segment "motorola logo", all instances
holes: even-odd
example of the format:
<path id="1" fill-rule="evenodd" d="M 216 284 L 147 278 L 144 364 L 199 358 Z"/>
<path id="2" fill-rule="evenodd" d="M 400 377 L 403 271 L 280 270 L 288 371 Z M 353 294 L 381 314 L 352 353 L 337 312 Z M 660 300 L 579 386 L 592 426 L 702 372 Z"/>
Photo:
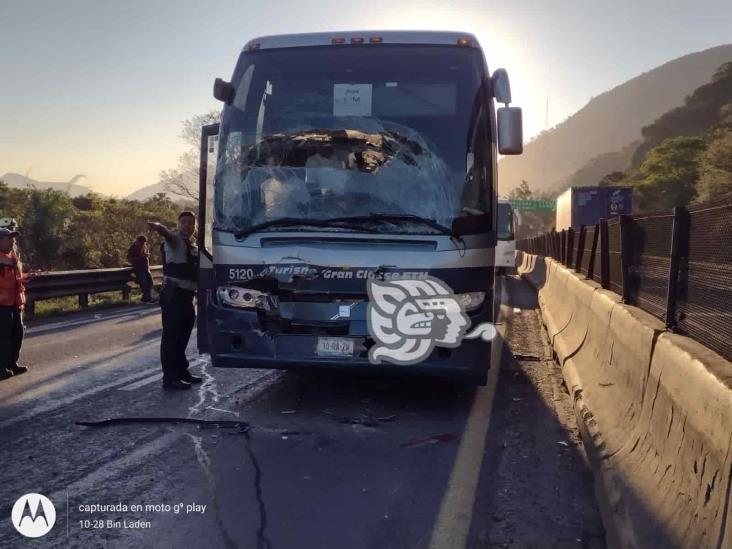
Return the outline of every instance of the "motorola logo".
<path id="1" fill-rule="evenodd" d="M 20 497 L 14 504 L 11 515 L 13 524 L 18 532 L 24 536 L 31 538 L 36 538 L 46 535 L 52 528 L 56 519 L 56 512 L 53 503 L 45 495 L 34 493 L 30 493 Z"/>

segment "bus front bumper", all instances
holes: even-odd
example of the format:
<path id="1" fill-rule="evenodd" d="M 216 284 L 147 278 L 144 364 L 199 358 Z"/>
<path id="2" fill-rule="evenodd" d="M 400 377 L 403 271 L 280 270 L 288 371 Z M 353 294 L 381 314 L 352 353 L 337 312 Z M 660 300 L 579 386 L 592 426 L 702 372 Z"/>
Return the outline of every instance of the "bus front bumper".
<path id="1" fill-rule="evenodd" d="M 464 340 L 458 348 L 435 347 L 430 355 L 422 361 L 412 365 L 402 365 L 385 362 L 374 364 L 369 361 L 368 349 L 373 343 L 366 330 L 365 322 L 353 321 L 348 335 L 273 333 L 262 328 L 256 312 L 230 309 L 210 304 L 208 310 L 208 320 L 209 347 L 213 366 L 228 368 L 256 368 L 297 370 L 320 369 L 360 372 L 431 375 L 461 380 L 481 385 L 485 384 L 491 356 L 491 343 L 480 340 Z M 353 354 L 349 356 L 322 356 L 318 354 L 318 340 L 325 337 L 353 340 Z"/>

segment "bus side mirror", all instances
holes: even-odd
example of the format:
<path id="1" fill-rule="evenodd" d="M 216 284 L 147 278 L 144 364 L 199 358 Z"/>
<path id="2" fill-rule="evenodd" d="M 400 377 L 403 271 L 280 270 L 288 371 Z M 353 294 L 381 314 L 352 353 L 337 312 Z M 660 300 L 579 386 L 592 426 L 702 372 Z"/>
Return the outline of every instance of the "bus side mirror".
<path id="1" fill-rule="evenodd" d="M 228 105 L 231 105 L 234 99 L 235 95 L 235 89 L 233 85 L 229 82 L 227 82 L 220 78 L 216 78 L 214 83 L 213 94 L 215 98 L 223 102 Z"/>
<path id="2" fill-rule="evenodd" d="M 501 155 L 517 155 L 522 154 L 523 150 L 522 109 L 518 107 L 502 107 L 497 110 L 498 151 Z"/>
<path id="3" fill-rule="evenodd" d="M 492 85 L 493 95 L 497 102 L 507 105 L 511 102 L 511 93 L 510 82 L 507 71 L 504 69 L 496 69 L 493 74 L 491 79 Z"/>

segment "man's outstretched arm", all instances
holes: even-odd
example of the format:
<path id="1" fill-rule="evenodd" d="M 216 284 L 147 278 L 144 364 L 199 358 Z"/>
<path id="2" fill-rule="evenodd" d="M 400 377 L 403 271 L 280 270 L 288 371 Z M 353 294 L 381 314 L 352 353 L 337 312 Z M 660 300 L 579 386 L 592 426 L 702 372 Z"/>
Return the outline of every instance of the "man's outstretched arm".
<path id="1" fill-rule="evenodd" d="M 147 222 L 147 224 L 150 229 L 155 231 L 163 237 L 172 247 L 176 247 L 176 240 L 172 231 L 160 223 L 156 222 Z"/>

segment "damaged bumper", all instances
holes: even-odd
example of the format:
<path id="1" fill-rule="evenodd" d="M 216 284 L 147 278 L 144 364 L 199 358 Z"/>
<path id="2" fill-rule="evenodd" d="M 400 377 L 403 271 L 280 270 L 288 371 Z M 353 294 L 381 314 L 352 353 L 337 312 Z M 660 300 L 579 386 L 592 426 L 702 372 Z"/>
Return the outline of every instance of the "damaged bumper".
<path id="1" fill-rule="evenodd" d="M 280 302 L 277 314 L 271 315 L 252 309 L 236 309 L 223 306 L 209 299 L 206 313 L 212 364 L 217 367 L 286 369 L 296 370 L 317 369 L 333 369 L 366 372 L 416 373 L 464 380 L 484 385 L 490 362 L 490 343 L 480 340 L 464 340 L 458 348 L 436 347 L 429 357 L 418 364 L 402 365 L 388 363 L 372 364 L 368 358 L 368 350 L 374 344 L 367 330 L 366 315 L 367 303 L 361 300 L 348 303 L 348 318 L 341 318 L 344 302 Z M 319 338 L 341 338 L 353 341 L 353 353 L 348 356 L 323 356 L 318 352 Z M 473 325 L 488 319 L 479 314 L 473 320 Z M 487 304 L 486 310 L 493 305 Z"/>

